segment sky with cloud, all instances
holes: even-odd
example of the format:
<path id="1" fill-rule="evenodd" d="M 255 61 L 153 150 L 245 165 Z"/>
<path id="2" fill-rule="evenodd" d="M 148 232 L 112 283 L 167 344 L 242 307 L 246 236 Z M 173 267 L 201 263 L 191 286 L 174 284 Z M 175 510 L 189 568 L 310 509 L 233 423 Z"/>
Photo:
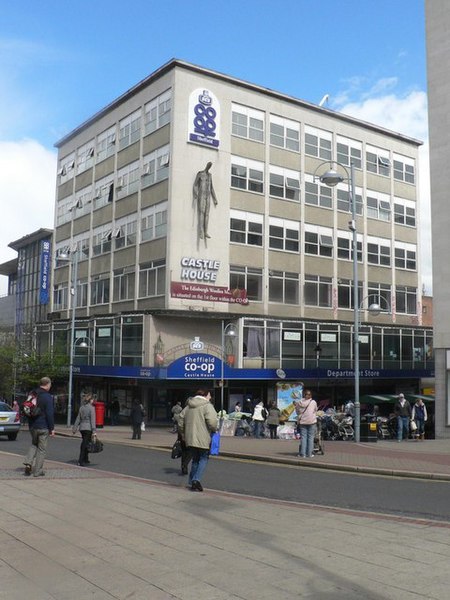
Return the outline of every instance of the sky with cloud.
<path id="1" fill-rule="evenodd" d="M 0 187 L 2 213 L 0 224 L 0 263 L 17 256 L 7 245 L 41 227 L 53 228 L 56 175 L 56 151 L 53 144 L 63 136 L 171 58 L 175 57 L 315 103 L 329 94 L 327 107 L 424 141 L 421 151 L 420 187 L 423 206 L 421 217 L 423 280 L 427 293 L 431 292 L 431 239 L 430 232 L 424 0 L 322 0 L 318 3 L 307 0 L 220 0 L 200 5 L 178 0 L 163 3 L 153 0 L 133 0 L 126 4 L 117 0 L 78 0 L 75 4 L 52 0 L 23 0 L 18 3 L 3 3 L 0 24 Z M 0 275 L 0 294 L 6 293 L 6 278 Z"/>

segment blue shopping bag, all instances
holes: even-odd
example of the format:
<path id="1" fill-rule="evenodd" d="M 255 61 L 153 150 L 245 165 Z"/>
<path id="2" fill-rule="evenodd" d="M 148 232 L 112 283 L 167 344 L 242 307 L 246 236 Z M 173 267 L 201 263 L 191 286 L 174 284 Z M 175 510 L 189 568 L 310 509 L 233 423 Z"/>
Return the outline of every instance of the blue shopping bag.
<path id="1" fill-rule="evenodd" d="M 212 434 L 211 438 L 210 455 L 219 455 L 220 447 L 220 432 L 216 432 Z"/>

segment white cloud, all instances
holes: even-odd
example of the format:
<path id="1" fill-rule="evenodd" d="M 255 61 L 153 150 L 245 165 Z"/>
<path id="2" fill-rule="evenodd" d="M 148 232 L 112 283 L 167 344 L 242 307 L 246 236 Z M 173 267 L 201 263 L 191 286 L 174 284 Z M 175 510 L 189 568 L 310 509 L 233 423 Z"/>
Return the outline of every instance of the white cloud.
<path id="1" fill-rule="evenodd" d="M 0 262 L 5 262 L 17 257 L 17 252 L 8 248 L 8 244 L 40 228 L 53 228 L 56 167 L 56 153 L 47 149 L 34 140 L 24 140 L 17 142 L 0 141 L 0 187 L 2 214 L 0 222 Z M 7 290 L 7 280 L 6 276 L 0 276 L 0 294 L 5 294 Z"/>
<path id="2" fill-rule="evenodd" d="M 396 82 L 396 78 L 387 78 L 375 83 L 367 93 L 362 90 L 362 81 L 354 77 L 348 88 L 332 101 L 332 106 L 335 110 L 383 127 L 392 131 L 423 141 L 424 145 L 420 148 L 419 171 L 419 189 L 421 209 L 420 216 L 420 256 L 422 268 L 422 283 L 429 295 L 432 290 L 431 233 L 429 158 L 428 133 L 427 99 L 426 92 L 415 90 L 402 95 L 397 95 L 393 93 L 382 95 L 387 89 L 392 89 Z M 359 100 L 350 101 L 350 97 L 354 97 L 356 89 Z"/>

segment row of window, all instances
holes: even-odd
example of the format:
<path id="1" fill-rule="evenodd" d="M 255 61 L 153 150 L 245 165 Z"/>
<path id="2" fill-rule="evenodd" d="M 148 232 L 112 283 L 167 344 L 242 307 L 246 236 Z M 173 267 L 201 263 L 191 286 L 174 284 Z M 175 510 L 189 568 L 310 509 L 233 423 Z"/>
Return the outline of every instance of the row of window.
<path id="1" fill-rule="evenodd" d="M 303 304 L 307 306 L 342 309 L 353 309 L 353 284 L 351 280 L 345 279 L 338 279 L 334 288 L 332 278 L 315 275 L 305 275 L 303 285 L 299 273 L 279 271 L 270 271 L 268 286 L 268 298 L 269 302 L 297 305 L 301 303 L 300 292 L 303 288 Z M 415 315 L 417 311 L 417 288 L 405 286 L 396 286 L 393 293 L 388 285 L 369 282 L 367 296 L 377 298 L 381 306 L 395 313 Z M 230 269 L 230 289 L 245 289 L 250 301 L 263 302 L 263 269 L 251 267 L 232 265 Z M 364 297 L 362 284 L 359 285 L 358 294 L 361 303 Z"/>
<path id="2" fill-rule="evenodd" d="M 338 259 L 352 260 L 352 234 L 347 231 L 338 231 L 334 233 L 333 229 L 305 223 L 303 248 L 304 254 L 332 258 L 336 255 Z M 234 210 L 230 210 L 230 242 L 245 245 L 263 247 L 264 243 L 264 215 Z M 268 243 L 269 249 L 298 253 L 300 249 L 300 222 L 287 220 L 273 217 L 269 217 L 269 236 Z M 391 241 L 386 239 L 367 236 L 365 247 L 365 256 L 368 264 L 391 267 Z M 394 241 L 394 266 L 399 269 L 411 270 L 415 271 L 417 266 L 416 259 L 417 252 L 416 245 Z M 358 235 L 357 246 L 358 260 L 362 262 L 363 258 L 363 235 Z"/>
<path id="3" fill-rule="evenodd" d="M 414 159 L 393 153 L 391 158 L 390 151 L 365 144 L 365 166 L 367 171 L 388 177 L 393 173 L 394 180 L 415 184 L 415 163 Z M 232 135 L 264 144 L 265 138 L 266 116 L 264 112 L 236 104 L 232 104 Z M 269 145 L 296 152 L 301 152 L 301 126 L 299 122 L 269 114 Z M 304 151 L 306 155 L 325 160 L 333 160 L 333 136 L 332 132 L 304 125 Z M 351 163 L 358 169 L 363 169 L 363 142 L 336 135 L 336 161 L 349 167 Z"/>
<path id="4" fill-rule="evenodd" d="M 143 134 L 147 135 L 170 122 L 171 115 L 172 95 L 171 89 L 167 91 L 145 104 L 143 108 L 137 110 L 104 131 L 69 155 L 63 158 L 60 162 L 58 174 L 62 183 L 79 174 L 101 161 L 114 154 L 117 146 L 121 150 L 139 140 Z"/>
<path id="5" fill-rule="evenodd" d="M 140 265 L 138 275 L 134 267 L 127 267 L 114 270 L 112 277 L 108 274 L 96 276 L 90 283 L 86 280 L 80 279 L 77 283 L 77 307 L 95 306 L 120 301 L 133 300 L 136 296 L 141 299 L 165 295 L 166 268 L 164 259 L 151 261 Z M 53 295 L 53 310 L 62 310 L 68 308 L 68 299 L 69 291 L 67 282 L 54 286 Z M 139 285 L 136 291 L 136 281 Z"/>
<path id="6" fill-rule="evenodd" d="M 263 194 L 265 189 L 264 163 L 239 157 L 233 155 L 231 167 L 231 187 L 241 190 Z M 300 172 L 269 165 L 269 195 L 277 198 L 299 202 L 301 197 L 301 179 Z M 306 204 L 326 208 L 333 209 L 333 193 L 331 188 L 314 180 L 313 176 L 305 173 L 304 191 Z M 391 218 L 391 200 L 389 195 L 377 191 L 366 190 L 366 209 L 368 217 L 389 222 Z M 416 206 L 414 202 L 406 199 L 394 198 L 394 223 L 416 227 Z M 347 184 L 339 184 L 336 188 L 336 204 L 337 210 L 351 212 L 351 201 Z M 358 215 L 363 215 L 363 206 L 362 189 L 358 187 L 355 191 L 355 208 Z"/>
<path id="7" fill-rule="evenodd" d="M 59 243 L 56 248 L 56 266 L 60 266 L 58 262 L 58 256 L 77 252 L 79 261 L 95 256 L 111 252 L 112 249 L 118 249 L 167 236 L 167 201 L 141 210 L 140 223 L 139 229 L 137 214 L 115 220 L 113 224 L 101 226 L 92 230 L 92 236 L 86 233 L 74 237 L 72 246 L 66 242 Z"/>

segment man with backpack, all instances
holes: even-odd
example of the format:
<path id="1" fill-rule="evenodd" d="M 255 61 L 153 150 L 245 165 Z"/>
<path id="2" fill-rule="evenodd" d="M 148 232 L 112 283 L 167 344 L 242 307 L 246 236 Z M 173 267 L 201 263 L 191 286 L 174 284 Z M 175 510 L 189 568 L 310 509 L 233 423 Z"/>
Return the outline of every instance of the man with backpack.
<path id="1" fill-rule="evenodd" d="M 27 416 L 32 440 L 31 446 L 24 461 L 25 468 L 24 472 L 28 477 L 33 472 L 34 477 L 44 476 L 43 466 L 46 453 L 48 438 L 55 435 L 54 426 L 54 405 L 53 398 L 49 392 L 51 385 L 51 380 L 47 377 L 43 377 L 40 381 L 40 386 L 36 391 L 37 400 L 36 407 L 31 416 Z"/>

